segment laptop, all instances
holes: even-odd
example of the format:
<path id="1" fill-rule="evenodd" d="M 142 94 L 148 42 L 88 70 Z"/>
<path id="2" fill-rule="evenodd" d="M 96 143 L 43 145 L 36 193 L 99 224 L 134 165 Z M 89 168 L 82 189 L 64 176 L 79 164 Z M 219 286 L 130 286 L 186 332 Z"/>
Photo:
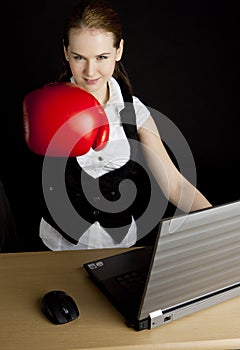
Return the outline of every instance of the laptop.
<path id="1" fill-rule="evenodd" d="M 174 217 L 164 218 L 160 221 L 156 240 L 152 246 L 131 248 L 125 252 L 94 261 L 87 262 L 83 266 L 88 275 L 97 286 L 107 297 L 123 316 L 127 325 L 138 331 L 146 329 L 152 329 L 240 295 L 240 201 L 232 202 Z"/>

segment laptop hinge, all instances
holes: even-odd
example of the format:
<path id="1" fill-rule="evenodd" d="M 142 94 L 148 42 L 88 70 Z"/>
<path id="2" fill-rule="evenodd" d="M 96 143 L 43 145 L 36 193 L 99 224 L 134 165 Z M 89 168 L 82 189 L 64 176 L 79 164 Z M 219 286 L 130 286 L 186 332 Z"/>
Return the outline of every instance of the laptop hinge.
<path id="1" fill-rule="evenodd" d="M 149 328 L 151 329 L 160 326 L 164 324 L 172 321 L 172 315 L 171 313 L 163 315 L 163 311 L 161 309 L 150 313 L 149 315 L 150 323 Z"/>

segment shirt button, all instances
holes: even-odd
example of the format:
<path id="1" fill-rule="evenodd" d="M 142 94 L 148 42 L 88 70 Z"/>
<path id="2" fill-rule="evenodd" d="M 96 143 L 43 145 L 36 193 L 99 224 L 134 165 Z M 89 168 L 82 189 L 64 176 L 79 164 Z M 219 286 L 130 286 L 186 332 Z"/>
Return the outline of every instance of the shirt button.
<path id="1" fill-rule="evenodd" d="M 98 158 L 99 161 L 102 161 L 103 159 L 100 155 Z"/>
<path id="2" fill-rule="evenodd" d="M 96 217 L 99 213 L 99 210 L 94 210 L 93 213 Z"/>

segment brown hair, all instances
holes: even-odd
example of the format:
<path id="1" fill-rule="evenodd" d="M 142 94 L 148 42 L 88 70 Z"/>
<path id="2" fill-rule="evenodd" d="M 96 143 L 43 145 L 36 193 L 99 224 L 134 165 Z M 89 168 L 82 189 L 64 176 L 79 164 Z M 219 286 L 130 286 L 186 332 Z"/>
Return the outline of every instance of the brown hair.
<path id="1" fill-rule="evenodd" d="M 81 0 L 78 4 L 74 6 L 72 10 L 66 19 L 63 34 L 63 45 L 67 48 L 69 44 L 69 35 L 70 29 L 89 28 L 93 28 L 100 29 L 113 34 L 114 40 L 114 47 L 118 49 L 123 35 L 121 21 L 118 12 L 105 0 Z M 133 91 L 128 75 L 122 62 L 117 60 L 113 74 L 113 77 L 118 80 L 122 88 L 132 95 Z M 59 81 L 68 81 L 71 76 L 71 71 L 68 63 L 64 58 L 63 61 L 62 71 L 59 78 Z"/>

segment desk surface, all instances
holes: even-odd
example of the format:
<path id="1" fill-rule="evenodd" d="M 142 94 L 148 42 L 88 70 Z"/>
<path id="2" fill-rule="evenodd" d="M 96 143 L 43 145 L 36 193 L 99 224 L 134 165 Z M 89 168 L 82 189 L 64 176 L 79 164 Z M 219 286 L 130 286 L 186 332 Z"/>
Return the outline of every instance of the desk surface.
<path id="1" fill-rule="evenodd" d="M 20 253 L 0 254 L 0 278 L 1 288 L 0 311 L 0 346 L 2 350 L 19 349 L 23 350 L 82 349 L 135 350 L 200 349 L 240 349 L 240 296 L 157 328 L 138 332 L 126 326 L 124 320 L 120 314 L 90 280 L 82 267 L 83 263 L 91 260 L 124 251 L 124 249 L 107 250 L 52 252 Z M 46 292 L 54 289 L 66 290 L 75 299 L 80 311 L 80 317 L 75 321 L 62 325 L 52 325 L 41 312 L 39 304 L 42 297 Z"/>

